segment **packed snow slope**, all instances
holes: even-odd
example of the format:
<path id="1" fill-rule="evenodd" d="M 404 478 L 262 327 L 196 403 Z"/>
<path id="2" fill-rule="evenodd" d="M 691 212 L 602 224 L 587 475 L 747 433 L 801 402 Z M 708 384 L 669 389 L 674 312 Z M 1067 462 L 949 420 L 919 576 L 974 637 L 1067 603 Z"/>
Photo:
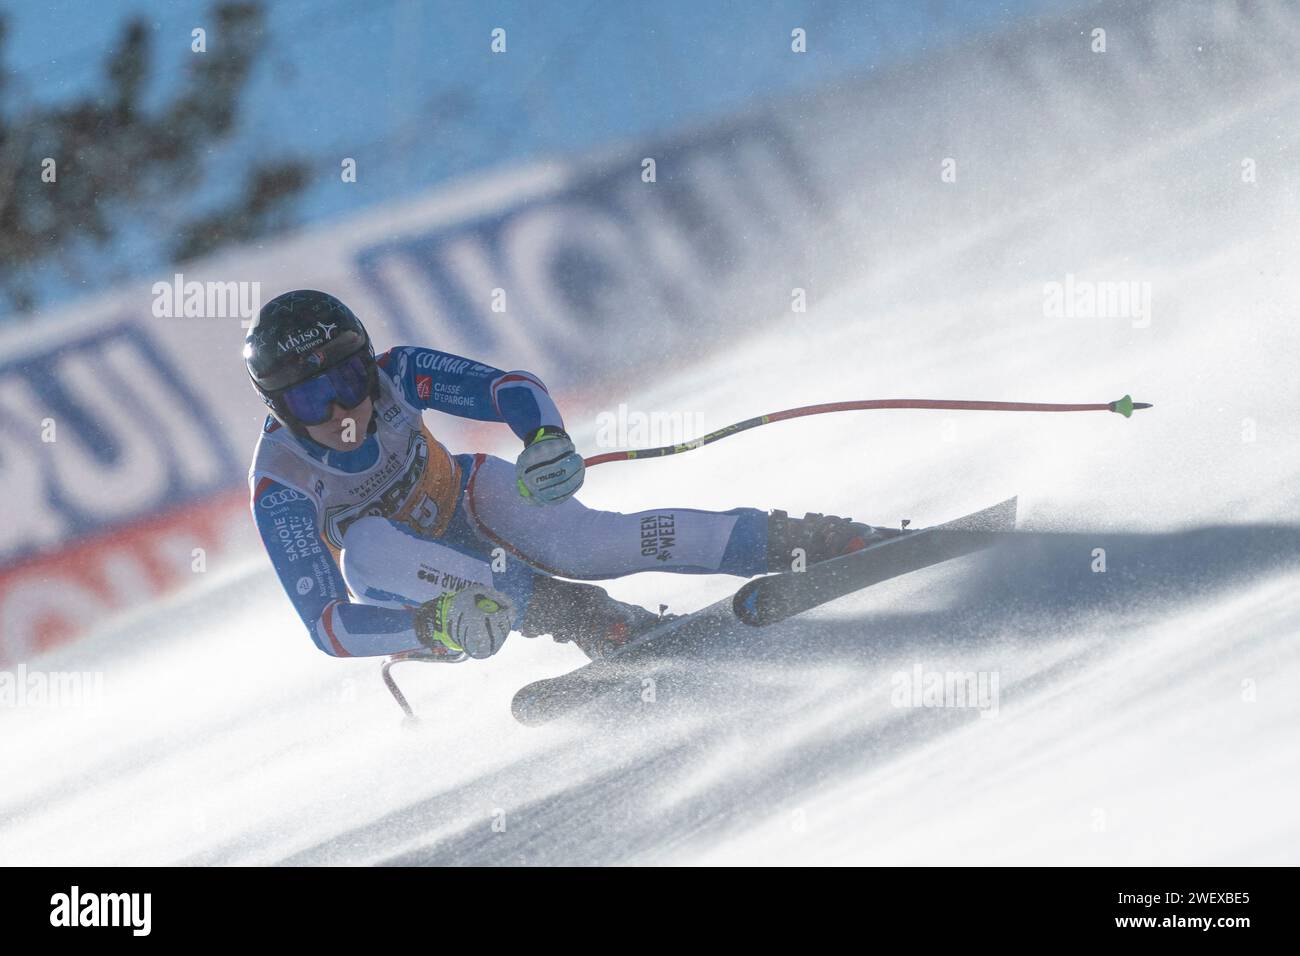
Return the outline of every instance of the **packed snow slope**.
<path id="1" fill-rule="evenodd" d="M 607 406 L 703 415 L 705 429 L 791 405 L 850 398 L 935 397 L 1077 402 L 1133 396 L 1156 406 L 1135 416 L 870 411 L 775 424 L 676 458 L 604 465 L 591 471 L 581 497 L 590 506 L 630 511 L 668 504 L 716 509 L 742 505 L 847 514 L 879 524 L 932 524 L 1019 493 L 1024 536 L 1001 548 L 891 581 L 796 620 L 681 660 L 652 702 L 609 703 L 540 730 L 514 724 L 508 706 L 517 687 L 582 663 L 575 648 L 514 636 L 492 661 L 394 671 L 425 722 L 406 731 L 372 660 L 333 660 L 316 652 L 263 561 L 212 572 L 203 590 L 29 664 L 30 668 L 103 672 L 103 700 L 83 707 L 0 709 L 0 862 L 79 864 L 1031 863 L 1294 864 L 1300 861 L 1300 651 L 1300 417 L 1297 169 L 1297 61 L 1278 59 L 1274 81 L 1252 98 L 1202 96 L 1094 156 L 1060 150 L 1054 187 L 1024 195 L 1007 189 L 978 226 L 937 243 L 897 233 L 880 267 L 717 354 L 656 362 L 653 386 L 607 396 Z M 1044 314 L 1044 282 L 1078 279 L 1150 282 L 1151 316 L 1055 317 Z M 726 595 L 738 580 L 653 574 L 611 583 L 616 596 L 685 611 Z M 920 673 L 972 672 L 985 679 L 985 706 L 903 706 L 899 691 Z M 580 446 L 595 452 L 594 408 L 569 417 Z M 1042 151 L 1067 121 L 1050 111 L 1040 119 Z M 1258 181 L 1241 182 L 1244 157 L 1257 160 Z"/>

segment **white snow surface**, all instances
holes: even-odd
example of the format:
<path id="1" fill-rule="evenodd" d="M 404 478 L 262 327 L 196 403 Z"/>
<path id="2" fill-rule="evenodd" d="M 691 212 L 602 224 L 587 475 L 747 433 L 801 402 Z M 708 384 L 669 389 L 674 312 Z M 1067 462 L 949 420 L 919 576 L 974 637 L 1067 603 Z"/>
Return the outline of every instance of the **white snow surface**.
<path id="1" fill-rule="evenodd" d="M 677 458 L 604 465 L 591 471 L 582 498 L 596 508 L 753 506 L 846 514 L 878 524 L 935 523 L 1019 493 L 1022 529 L 1056 533 L 1037 544 L 973 556 L 886 583 L 684 665 L 691 680 L 657 702 L 604 708 L 534 730 L 514 723 L 508 705 L 519 686 L 581 664 L 576 648 L 513 636 L 496 659 L 451 667 L 398 667 L 395 672 L 425 723 L 406 731 L 372 660 L 332 660 L 315 650 L 263 558 L 219 572 L 203 588 L 30 663 L 28 668 L 103 672 L 103 699 L 81 707 L 0 709 L 0 862 L 8 864 L 1300 864 L 1300 567 L 1300 353 L 1295 65 L 1279 68 L 1279 82 L 1252 102 L 1212 103 L 1111 163 L 1077 157 L 1074 177 L 1031 210 L 1008 194 L 1005 213 L 937 247 L 898 235 L 886 270 L 864 268 L 860 279 L 689 364 L 659 363 L 650 388 L 634 381 L 608 405 L 702 413 L 707 428 L 791 405 L 853 398 L 936 397 L 1075 402 L 1111 400 L 1127 392 L 1157 407 L 1133 416 L 912 412 L 853 413 L 774 424 Z M 1044 318 L 1043 282 L 1061 279 L 1061 247 L 1079 278 L 1129 278 L 1153 283 L 1152 320 Z M 997 675 L 997 713 L 967 707 L 896 707 L 896 675 L 922 669 Z M 737 587 L 737 579 L 649 574 L 610 583 L 616 597 L 683 610 L 703 606 Z M 1256 186 L 1240 183 L 1240 157 L 1263 155 Z M 580 446 L 592 450 L 591 419 L 572 421 Z"/>

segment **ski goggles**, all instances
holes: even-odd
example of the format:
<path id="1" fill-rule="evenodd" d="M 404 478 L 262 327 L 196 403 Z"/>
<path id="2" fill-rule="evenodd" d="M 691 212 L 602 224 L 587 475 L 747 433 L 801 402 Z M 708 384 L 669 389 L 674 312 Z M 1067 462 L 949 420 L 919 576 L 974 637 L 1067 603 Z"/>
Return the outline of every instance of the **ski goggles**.
<path id="1" fill-rule="evenodd" d="M 319 425 L 332 418 L 331 407 L 336 404 L 346 410 L 358 406 L 371 392 L 371 362 L 365 350 L 355 353 L 339 365 L 285 389 L 278 397 L 279 404 L 294 418 L 305 425 Z"/>

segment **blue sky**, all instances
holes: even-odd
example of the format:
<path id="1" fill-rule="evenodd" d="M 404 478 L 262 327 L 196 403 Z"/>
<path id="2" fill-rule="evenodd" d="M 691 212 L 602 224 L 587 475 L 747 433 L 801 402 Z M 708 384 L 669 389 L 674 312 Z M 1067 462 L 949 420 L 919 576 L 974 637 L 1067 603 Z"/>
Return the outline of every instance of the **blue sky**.
<path id="1" fill-rule="evenodd" d="M 1066 0 L 880 0 L 874 3 L 659 0 L 655 3 L 455 0 L 271 0 L 268 9 L 268 43 L 246 94 L 239 128 L 229 140 L 213 145 L 210 185 L 187 200 L 195 210 L 220 203 L 232 196 L 251 158 L 291 154 L 310 161 L 318 177 L 294 212 L 299 223 L 318 222 L 421 190 L 463 173 L 543 156 L 563 155 L 721 115 L 759 99 L 795 92 L 1007 26 L 1024 16 L 1074 4 Z M 205 26 L 211 51 L 220 44 L 210 3 L 191 0 L 54 0 L 0 5 L 10 22 L 6 58 L 12 77 L 7 110 L 67 100 L 99 88 L 104 58 L 131 14 L 147 18 L 156 57 L 149 87 L 152 102 L 166 101 L 190 59 L 190 30 Z M 150 246 L 147 223 L 128 224 L 116 248 L 102 252 L 109 280 L 158 267 L 160 252 Z M 357 188 L 336 189 L 338 162 L 347 155 L 360 163 Z M 50 271 L 41 285 L 53 299 L 85 289 Z M 790 30 L 807 29 L 809 53 L 790 54 Z M 507 55 L 488 51 L 493 27 L 507 30 Z"/>

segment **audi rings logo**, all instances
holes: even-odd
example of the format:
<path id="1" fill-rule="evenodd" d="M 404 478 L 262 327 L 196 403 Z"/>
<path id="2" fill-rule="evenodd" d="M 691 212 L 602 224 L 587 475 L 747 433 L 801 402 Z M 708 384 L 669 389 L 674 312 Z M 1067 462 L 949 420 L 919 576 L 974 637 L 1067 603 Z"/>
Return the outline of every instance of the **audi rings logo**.
<path id="1" fill-rule="evenodd" d="M 260 506 L 267 509 L 271 509 L 295 501 L 306 500 L 306 496 L 300 492 L 290 488 L 285 488 L 265 494 L 259 501 Z"/>

